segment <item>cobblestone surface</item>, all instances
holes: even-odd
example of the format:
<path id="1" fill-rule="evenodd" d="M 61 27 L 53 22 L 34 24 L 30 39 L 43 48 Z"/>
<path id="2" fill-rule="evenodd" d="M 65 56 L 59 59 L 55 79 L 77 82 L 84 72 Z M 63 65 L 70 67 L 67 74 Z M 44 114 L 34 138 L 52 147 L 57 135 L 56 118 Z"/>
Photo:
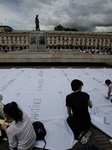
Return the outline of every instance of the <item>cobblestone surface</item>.
<path id="1" fill-rule="evenodd" d="M 112 144 L 110 142 L 110 137 L 108 136 L 98 129 L 94 127 L 95 128 L 92 128 L 93 133 L 95 138 L 98 145 L 101 150 L 112 150 Z"/>

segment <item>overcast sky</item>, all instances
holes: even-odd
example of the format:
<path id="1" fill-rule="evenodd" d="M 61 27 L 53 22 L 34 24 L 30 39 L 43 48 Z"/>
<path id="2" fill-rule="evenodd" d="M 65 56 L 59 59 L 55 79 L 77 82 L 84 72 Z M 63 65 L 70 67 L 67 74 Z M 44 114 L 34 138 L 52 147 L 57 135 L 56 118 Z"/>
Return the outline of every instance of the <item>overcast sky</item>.
<path id="1" fill-rule="evenodd" d="M 38 15 L 40 28 L 42 30 L 54 30 L 54 27 L 60 24 L 65 27 L 74 28 L 78 29 L 80 31 L 102 32 L 112 32 L 112 0 L 0 0 L 0 25 L 7 25 L 12 27 L 13 29 L 18 30 L 31 30 L 35 29 L 35 19 L 36 15 Z"/>

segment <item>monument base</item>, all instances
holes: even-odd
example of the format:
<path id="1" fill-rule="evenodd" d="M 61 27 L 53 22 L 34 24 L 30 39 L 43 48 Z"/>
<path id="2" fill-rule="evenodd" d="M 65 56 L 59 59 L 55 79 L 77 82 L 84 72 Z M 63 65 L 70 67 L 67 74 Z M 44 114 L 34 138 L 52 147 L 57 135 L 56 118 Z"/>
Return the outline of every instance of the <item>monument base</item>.
<path id="1" fill-rule="evenodd" d="M 46 37 L 44 32 L 42 31 L 33 31 L 29 33 L 29 52 L 45 52 L 46 50 Z"/>

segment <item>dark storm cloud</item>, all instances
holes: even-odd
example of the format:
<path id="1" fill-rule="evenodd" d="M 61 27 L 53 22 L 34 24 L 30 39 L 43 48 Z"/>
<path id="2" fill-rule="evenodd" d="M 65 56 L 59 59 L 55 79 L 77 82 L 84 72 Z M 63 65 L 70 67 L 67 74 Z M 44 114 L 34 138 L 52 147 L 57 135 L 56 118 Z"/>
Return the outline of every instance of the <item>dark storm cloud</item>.
<path id="1" fill-rule="evenodd" d="M 108 31 L 112 32 L 112 22 L 111 18 L 112 14 L 112 0 L 31 0 L 4 0 L 0 0 L 1 3 L 0 8 L 0 18 L 2 23 L 8 25 L 17 29 L 27 29 L 31 30 L 35 28 L 35 16 L 38 15 L 39 17 L 40 25 L 40 29 L 43 30 L 53 30 L 55 26 L 59 25 L 60 24 L 65 27 L 74 28 L 78 29 L 80 31 Z M 20 22 L 20 24 L 18 23 L 16 22 Z"/>
<path id="2" fill-rule="evenodd" d="M 94 1 L 91 3 L 89 2 L 85 4 L 76 5 L 76 4 L 72 2 L 70 3 L 70 7 L 73 9 L 74 13 L 72 12 L 69 14 L 75 15 L 74 25 L 72 23 L 72 27 L 76 24 L 76 26 L 79 30 L 86 31 L 92 31 L 90 30 L 94 31 L 97 25 L 98 26 L 110 26 L 112 23 L 111 19 L 110 18 L 112 14 L 112 10 L 111 9 L 112 7 L 110 7 L 109 2 L 108 0 L 107 1 L 103 0 L 98 0 L 100 1 L 96 0 L 98 1 Z M 73 16 L 71 19 L 71 16 L 69 21 L 73 20 Z"/>
<path id="3" fill-rule="evenodd" d="M 75 1 L 71 0 L 68 5 L 64 5 L 62 9 L 63 14 L 65 14 L 65 17 L 69 20 L 67 21 L 66 19 L 66 22 L 62 19 L 60 23 L 61 24 L 66 27 L 77 28 L 78 30 L 85 31 L 94 31 L 96 27 L 101 27 L 99 26 L 107 27 L 112 25 L 112 20 L 110 19 L 112 15 L 112 1 L 108 0 L 96 0 L 92 1 L 90 0 L 85 3 L 78 3 L 78 1 Z M 57 10 L 59 11 L 55 11 L 54 14 L 55 15 L 61 16 L 61 11 Z"/>

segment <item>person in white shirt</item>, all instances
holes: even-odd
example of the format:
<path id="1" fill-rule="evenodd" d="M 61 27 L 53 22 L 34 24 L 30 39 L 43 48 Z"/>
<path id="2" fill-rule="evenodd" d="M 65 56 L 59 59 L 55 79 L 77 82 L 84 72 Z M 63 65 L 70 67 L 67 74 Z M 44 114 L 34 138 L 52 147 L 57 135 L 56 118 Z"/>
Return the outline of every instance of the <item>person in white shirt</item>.
<path id="1" fill-rule="evenodd" d="M 4 119 L 4 110 L 3 112 L 4 105 L 1 101 L 2 101 L 3 97 L 0 93 L 0 118 L 0 119 Z"/>
<path id="2" fill-rule="evenodd" d="M 4 119 L 4 110 L 3 112 L 4 105 L 1 101 L 3 100 L 3 97 L 0 93 L 0 119 Z M 1 124 L 0 126 L 0 140 L 4 138 L 5 136 L 6 138 L 6 135 L 4 131 L 2 130 L 1 129 Z"/>
<path id="3" fill-rule="evenodd" d="M 7 104 L 4 106 L 5 122 L 6 120 L 7 122 L 12 124 L 7 128 L 5 124 L 1 125 L 1 129 L 4 130 L 7 136 L 9 144 L 9 148 L 12 150 L 30 150 L 32 149 L 34 145 L 36 140 L 36 136 L 32 123 L 30 119 L 18 106 L 16 102 L 12 102 Z"/>
<path id="4" fill-rule="evenodd" d="M 108 100 L 109 98 L 112 103 L 112 94 L 111 96 L 112 88 L 112 84 L 111 80 L 108 79 L 104 81 L 106 82 L 104 83 L 108 86 L 108 90 L 107 97 L 104 97 Z"/>

